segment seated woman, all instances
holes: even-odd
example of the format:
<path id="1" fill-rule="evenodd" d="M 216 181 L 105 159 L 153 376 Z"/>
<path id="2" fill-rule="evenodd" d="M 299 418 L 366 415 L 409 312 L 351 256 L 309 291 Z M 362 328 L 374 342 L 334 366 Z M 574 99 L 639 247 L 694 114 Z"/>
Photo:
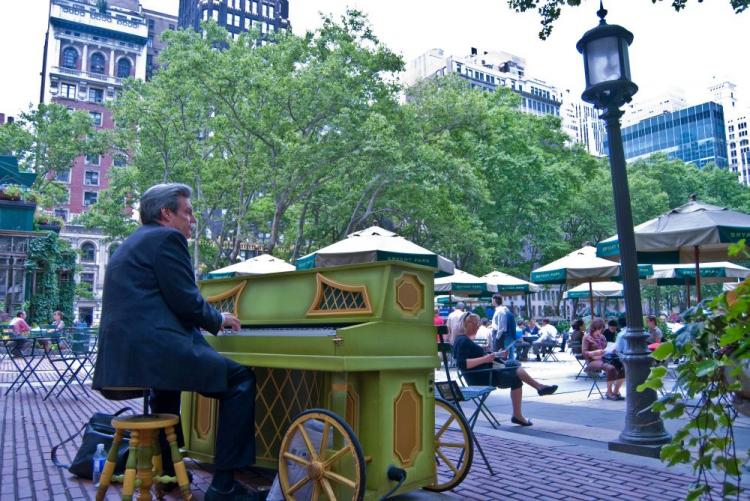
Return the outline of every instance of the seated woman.
<path id="1" fill-rule="evenodd" d="M 619 368 L 602 360 L 607 344 L 607 340 L 603 333 L 605 326 L 604 321 L 600 318 L 595 318 L 592 322 L 588 333 L 583 337 L 582 344 L 582 353 L 587 362 L 587 370 L 602 370 L 606 373 L 607 387 L 606 399 L 611 400 L 624 400 L 624 397 L 619 393 L 625 377 L 624 368 Z"/>
<path id="2" fill-rule="evenodd" d="M 573 322 L 571 329 L 569 345 L 571 351 L 574 355 L 578 354 L 579 355 L 581 354 L 582 340 L 585 334 L 585 325 L 584 320 L 578 319 Z"/>
<path id="3" fill-rule="evenodd" d="M 454 341 L 453 356 L 457 366 L 462 372 L 468 384 L 473 385 L 487 385 L 490 380 L 490 376 L 487 371 L 491 371 L 491 384 L 499 388 L 511 388 L 511 398 L 513 410 L 512 423 L 524 426 L 532 426 L 531 422 L 523 416 L 521 408 L 522 386 L 524 382 L 535 388 L 540 396 L 552 394 L 558 389 L 557 385 L 542 385 L 534 379 L 521 367 L 507 367 L 498 363 L 494 364 L 496 353 L 484 354 L 483 348 L 473 342 L 480 324 L 480 319 L 478 315 L 471 313 L 465 313 L 461 320 L 463 327 L 463 333 Z"/>

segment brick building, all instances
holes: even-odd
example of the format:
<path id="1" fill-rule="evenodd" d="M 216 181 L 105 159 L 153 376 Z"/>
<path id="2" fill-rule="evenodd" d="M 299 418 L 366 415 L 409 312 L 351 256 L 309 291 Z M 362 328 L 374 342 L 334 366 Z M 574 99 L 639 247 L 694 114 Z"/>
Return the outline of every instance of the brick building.
<path id="1" fill-rule="evenodd" d="M 96 128 L 110 129 L 114 127 L 113 117 L 106 105 L 114 99 L 127 78 L 148 79 L 158 67 L 158 54 L 165 47 L 160 35 L 167 30 L 176 28 L 178 17 L 142 8 L 138 0 L 51 0 L 47 43 L 44 56 L 42 85 L 40 96 L 43 102 L 61 104 L 70 109 L 88 112 Z M 110 169 L 126 165 L 127 154 L 109 152 L 103 155 L 77 158 L 69 170 L 56 173 L 57 180 L 68 186 L 68 202 L 55 208 L 54 213 L 69 223 L 61 231 L 61 237 L 69 241 L 79 252 L 79 270 L 76 282 L 90 285 L 92 298 L 79 298 L 75 306 L 77 317 L 90 323 L 97 323 L 105 268 L 115 243 L 107 243 L 102 232 L 69 224 L 71 218 L 83 212 L 97 201 L 100 192 L 107 188 Z"/>

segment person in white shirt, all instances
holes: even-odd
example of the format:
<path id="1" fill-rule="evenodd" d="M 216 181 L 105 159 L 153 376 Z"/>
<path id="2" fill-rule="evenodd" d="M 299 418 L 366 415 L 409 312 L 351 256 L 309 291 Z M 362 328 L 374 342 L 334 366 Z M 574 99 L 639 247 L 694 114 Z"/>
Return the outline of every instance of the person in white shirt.
<path id="1" fill-rule="evenodd" d="M 501 350 L 505 347 L 501 344 L 501 340 L 506 329 L 506 315 L 508 310 L 502 303 L 502 296 L 496 293 L 492 298 L 492 302 L 495 309 L 492 321 L 492 341 L 491 345 L 493 351 Z"/>
<path id="2" fill-rule="evenodd" d="M 462 326 L 461 319 L 465 311 L 465 304 L 462 302 L 458 302 L 452 312 L 448 316 L 446 322 L 448 333 L 448 341 L 452 344 L 457 337 L 461 334 L 463 329 Z"/>
<path id="3" fill-rule="evenodd" d="M 478 328 L 476 336 L 476 341 L 479 341 L 480 346 L 483 345 L 487 350 L 489 347 L 489 341 L 492 336 L 492 331 L 490 327 L 490 321 L 486 318 L 481 318 L 481 326 Z"/>
<path id="4" fill-rule="evenodd" d="M 534 354 L 536 355 L 536 361 L 541 361 L 540 353 L 548 349 L 552 350 L 556 344 L 558 335 L 557 329 L 550 323 L 548 319 L 543 319 L 540 331 L 540 336 L 538 340 L 534 342 L 532 346 Z"/>

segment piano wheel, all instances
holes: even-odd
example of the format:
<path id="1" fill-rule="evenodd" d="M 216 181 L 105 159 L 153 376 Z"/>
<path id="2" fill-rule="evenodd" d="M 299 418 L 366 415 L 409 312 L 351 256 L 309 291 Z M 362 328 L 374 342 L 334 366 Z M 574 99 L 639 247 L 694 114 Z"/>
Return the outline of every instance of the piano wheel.
<path id="1" fill-rule="evenodd" d="M 366 481 L 365 461 L 360 443 L 349 425 L 335 413 L 325 409 L 310 409 L 299 414 L 291 423 L 281 442 L 279 458 L 279 481 L 285 500 L 345 500 L 360 501 L 364 497 Z"/>
<path id="2" fill-rule="evenodd" d="M 469 472 L 473 459 L 473 452 L 474 446 L 469 425 L 464 416 L 451 404 L 440 398 L 436 398 L 435 427 L 436 432 L 434 441 L 436 470 L 436 478 L 434 484 L 424 487 L 424 489 L 437 492 L 451 490 L 461 483 Z"/>

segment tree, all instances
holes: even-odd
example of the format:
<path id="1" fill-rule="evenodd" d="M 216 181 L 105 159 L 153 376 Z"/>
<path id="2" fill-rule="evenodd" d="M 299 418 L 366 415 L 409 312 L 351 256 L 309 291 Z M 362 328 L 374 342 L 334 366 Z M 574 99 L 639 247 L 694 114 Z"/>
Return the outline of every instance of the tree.
<path id="1" fill-rule="evenodd" d="M 563 6 L 580 6 L 581 0 L 508 0 L 508 5 L 518 12 L 524 12 L 531 9 L 536 9 L 541 17 L 541 21 L 542 29 L 539 33 L 539 38 L 545 40 L 550 35 L 553 28 L 553 24 L 559 19 Z M 750 0 L 729 0 L 731 6 L 736 13 L 744 12 L 750 5 Z M 688 0 L 672 0 L 672 5 L 676 12 L 685 8 Z M 661 0 L 651 0 L 654 4 Z"/>
<path id="2" fill-rule="evenodd" d="M 101 154 L 106 150 L 109 140 L 105 132 L 96 131 L 88 114 L 81 112 L 72 112 L 63 106 L 56 104 L 40 104 L 37 108 L 31 108 L 20 116 L 15 122 L 0 127 L 0 151 L 7 151 L 19 158 L 19 168 L 38 174 L 32 189 L 38 194 L 38 204 L 46 209 L 63 202 L 67 199 L 67 189 L 54 179 L 56 174 L 71 169 L 75 158 L 87 154 Z"/>

